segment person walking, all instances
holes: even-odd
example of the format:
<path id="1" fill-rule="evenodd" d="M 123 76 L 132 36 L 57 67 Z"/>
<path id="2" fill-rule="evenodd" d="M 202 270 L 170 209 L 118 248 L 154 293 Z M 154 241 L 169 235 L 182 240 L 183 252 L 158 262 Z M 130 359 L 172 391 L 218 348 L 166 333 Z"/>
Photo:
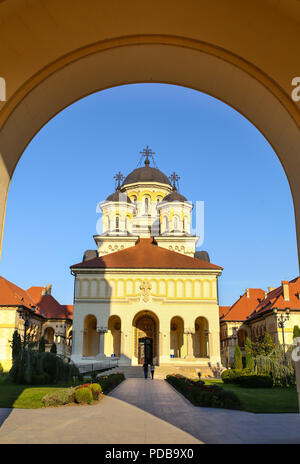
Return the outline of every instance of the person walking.
<path id="1" fill-rule="evenodd" d="M 155 368 L 153 362 L 151 365 L 150 371 L 151 369 L 151 371 L 152 381 L 154 377 L 154 372 Z"/>
<path id="2" fill-rule="evenodd" d="M 148 363 L 145 362 L 143 365 L 144 371 L 144 376 L 146 380 L 148 376 Z"/>

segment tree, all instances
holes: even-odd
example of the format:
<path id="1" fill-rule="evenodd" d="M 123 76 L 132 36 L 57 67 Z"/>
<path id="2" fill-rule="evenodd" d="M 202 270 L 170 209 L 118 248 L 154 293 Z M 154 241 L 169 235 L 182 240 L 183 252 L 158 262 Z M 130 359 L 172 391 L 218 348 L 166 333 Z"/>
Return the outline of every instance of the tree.
<path id="1" fill-rule="evenodd" d="M 45 352 L 45 340 L 43 336 L 40 339 L 39 344 L 39 348 L 38 350 L 40 353 Z"/>
<path id="2" fill-rule="evenodd" d="M 263 336 L 257 337 L 253 343 L 252 341 L 252 350 L 254 357 L 262 355 L 262 356 L 266 356 L 273 352 L 274 348 L 275 348 L 275 344 L 270 334 L 266 332 Z"/>
<path id="3" fill-rule="evenodd" d="M 51 353 L 57 354 L 57 347 L 55 342 L 53 342 L 50 350 Z"/>
<path id="4" fill-rule="evenodd" d="M 248 369 L 252 371 L 254 370 L 254 360 L 252 346 L 251 340 L 250 340 L 249 337 L 246 338 L 245 347 L 246 367 L 246 369 Z"/>
<path id="5" fill-rule="evenodd" d="M 236 344 L 234 354 L 234 369 L 243 369 L 242 356 L 242 354 L 240 348 L 238 344 Z"/>
<path id="6" fill-rule="evenodd" d="M 21 338 L 17 330 L 15 330 L 13 334 L 13 338 L 11 343 L 12 351 L 12 355 L 13 361 L 17 358 L 22 349 L 22 343 Z"/>
<path id="7" fill-rule="evenodd" d="M 298 325 L 295 325 L 293 329 L 293 339 L 300 337 L 300 329 Z"/>

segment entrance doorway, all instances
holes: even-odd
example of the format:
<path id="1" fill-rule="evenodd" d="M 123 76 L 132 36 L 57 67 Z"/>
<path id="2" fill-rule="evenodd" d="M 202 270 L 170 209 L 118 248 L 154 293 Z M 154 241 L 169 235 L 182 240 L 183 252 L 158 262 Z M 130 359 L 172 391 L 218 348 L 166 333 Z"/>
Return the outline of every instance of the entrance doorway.
<path id="1" fill-rule="evenodd" d="M 153 362 L 153 342 L 152 338 L 148 337 L 142 337 L 144 338 L 139 338 L 138 345 L 138 364 L 144 364 L 145 362 L 148 364 L 152 364 Z"/>
<path id="2" fill-rule="evenodd" d="M 158 364 L 158 355 L 159 351 L 158 342 L 158 327 L 159 323 L 157 319 L 156 315 L 149 311 L 142 311 L 136 315 L 133 321 L 134 333 L 135 340 L 134 341 L 134 355 L 138 364 L 142 364 L 146 361 L 146 362 L 151 363 Z"/>

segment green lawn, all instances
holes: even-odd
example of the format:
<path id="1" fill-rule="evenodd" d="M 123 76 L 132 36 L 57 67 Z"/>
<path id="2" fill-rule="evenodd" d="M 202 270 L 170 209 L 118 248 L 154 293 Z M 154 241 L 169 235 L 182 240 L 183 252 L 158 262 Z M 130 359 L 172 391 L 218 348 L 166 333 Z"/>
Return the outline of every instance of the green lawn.
<path id="1" fill-rule="evenodd" d="M 12 383 L 8 383 L 4 382 L 6 375 L 2 374 L 0 377 L 0 408 L 9 408 L 34 409 L 43 407 L 42 399 L 46 394 L 51 393 L 56 390 L 60 388 L 65 388 L 71 386 L 71 384 L 62 384 L 47 386 L 37 386 L 19 385 Z"/>
<path id="2" fill-rule="evenodd" d="M 243 410 L 256 413 L 299 413 L 298 399 L 296 387 L 286 388 L 273 388 L 269 389 L 259 388 L 243 388 L 237 385 L 231 384 L 225 384 L 220 380 L 204 380 L 207 385 L 216 384 L 221 385 L 224 389 L 233 391 L 239 398 L 242 404 Z"/>

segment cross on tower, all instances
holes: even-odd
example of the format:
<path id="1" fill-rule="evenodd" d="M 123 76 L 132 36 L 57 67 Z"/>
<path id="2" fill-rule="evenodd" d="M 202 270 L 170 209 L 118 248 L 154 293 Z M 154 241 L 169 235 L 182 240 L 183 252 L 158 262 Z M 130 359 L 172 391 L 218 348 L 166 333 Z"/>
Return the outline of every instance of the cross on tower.
<path id="1" fill-rule="evenodd" d="M 144 150 L 139 153 L 146 158 L 145 161 L 145 165 L 148 166 L 149 166 L 150 162 L 149 157 L 153 160 L 153 155 L 155 154 L 147 144 L 146 148 L 142 149 Z"/>
<path id="2" fill-rule="evenodd" d="M 117 187 L 115 187 L 119 190 L 120 189 L 120 185 L 123 180 L 125 179 L 121 172 L 120 171 L 114 176 L 114 180 L 115 179 L 117 183 Z"/>
<path id="3" fill-rule="evenodd" d="M 169 178 L 173 184 L 173 189 L 176 190 L 176 182 L 177 184 L 177 188 L 178 186 L 178 181 L 180 178 L 180 176 L 174 172 L 169 176 Z"/>

